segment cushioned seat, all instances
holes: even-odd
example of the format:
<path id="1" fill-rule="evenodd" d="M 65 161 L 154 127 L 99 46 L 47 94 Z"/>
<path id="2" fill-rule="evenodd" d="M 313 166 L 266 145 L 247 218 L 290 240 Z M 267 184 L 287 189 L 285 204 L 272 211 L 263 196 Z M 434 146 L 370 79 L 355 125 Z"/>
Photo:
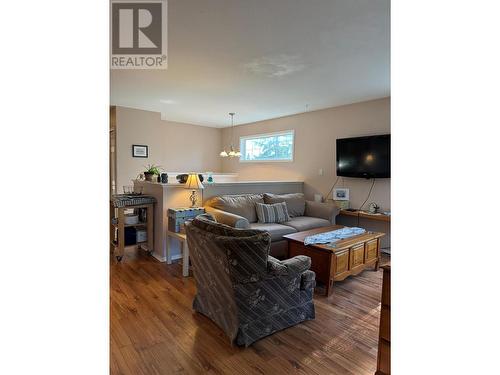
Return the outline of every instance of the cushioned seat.
<path id="1" fill-rule="evenodd" d="M 316 228 L 321 227 L 331 226 L 333 224 L 328 220 L 316 217 L 302 216 L 292 218 L 290 221 L 288 221 L 281 224 L 294 228 L 297 231 L 304 231 Z"/>
<path id="2" fill-rule="evenodd" d="M 215 222 L 211 215 L 206 214 L 197 216 L 192 222 L 186 224 L 186 231 L 196 288 L 196 294 L 193 304 L 193 309 L 209 318 L 222 329 L 234 344 L 248 346 L 254 342 L 273 333 L 314 318 L 315 312 L 313 297 L 315 282 L 315 273 L 310 270 L 311 260 L 308 256 L 297 256 L 282 262 L 269 255 L 271 242 L 269 233 L 257 230 L 237 229 Z"/>
<path id="3" fill-rule="evenodd" d="M 281 224 L 273 223 L 250 223 L 249 228 L 252 229 L 266 231 L 270 233 L 272 241 L 277 241 L 282 239 L 282 236 L 293 233 L 297 232 L 297 230 L 290 226 Z"/>

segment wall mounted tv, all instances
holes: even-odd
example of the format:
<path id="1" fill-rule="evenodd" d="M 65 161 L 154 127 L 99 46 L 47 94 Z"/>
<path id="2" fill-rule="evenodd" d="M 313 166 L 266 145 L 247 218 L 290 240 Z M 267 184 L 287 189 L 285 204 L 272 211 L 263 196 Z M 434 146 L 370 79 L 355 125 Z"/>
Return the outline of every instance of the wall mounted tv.
<path id="1" fill-rule="evenodd" d="M 336 141 L 336 166 L 337 176 L 367 178 L 390 178 L 390 134 L 381 135 L 338 139 Z"/>

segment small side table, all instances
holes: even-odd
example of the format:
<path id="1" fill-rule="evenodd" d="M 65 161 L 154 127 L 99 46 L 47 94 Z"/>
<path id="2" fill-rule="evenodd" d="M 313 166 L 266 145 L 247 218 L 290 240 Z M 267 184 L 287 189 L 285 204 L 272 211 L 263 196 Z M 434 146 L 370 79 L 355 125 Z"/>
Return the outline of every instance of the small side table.
<path id="1" fill-rule="evenodd" d="M 181 244 L 182 258 L 182 273 L 184 277 L 189 276 L 189 249 L 187 241 L 187 237 L 185 233 L 181 233 L 169 231 L 167 231 L 166 241 L 167 243 L 167 264 L 172 264 L 171 250 L 170 245 L 170 237 L 175 238 L 179 240 Z"/>
<path id="2" fill-rule="evenodd" d="M 139 246 L 149 252 L 153 251 L 154 221 L 154 206 L 156 199 L 151 196 L 141 195 L 119 194 L 111 196 L 110 203 L 110 244 L 111 250 L 114 254 L 118 262 L 121 262 L 126 247 L 135 247 Z M 145 241 L 126 246 L 125 243 L 125 227 L 146 227 L 147 233 L 147 240 Z M 125 224 L 125 210 L 132 209 L 140 209 L 146 209 L 146 222 L 140 222 L 136 224 Z"/>

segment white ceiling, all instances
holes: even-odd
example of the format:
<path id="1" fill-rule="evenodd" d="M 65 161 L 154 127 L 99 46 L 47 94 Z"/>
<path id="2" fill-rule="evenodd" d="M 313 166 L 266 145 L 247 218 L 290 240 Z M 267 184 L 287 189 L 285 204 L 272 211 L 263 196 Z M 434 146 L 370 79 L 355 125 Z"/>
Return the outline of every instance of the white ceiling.
<path id="1" fill-rule="evenodd" d="M 229 112 L 236 112 L 234 124 L 241 124 L 388 96 L 390 95 L 390 0 L 168 0 L 168 70 L 111 70 L 111 104 L 159 112 L 168 120 L 224 128 L 230 124 Z"/>

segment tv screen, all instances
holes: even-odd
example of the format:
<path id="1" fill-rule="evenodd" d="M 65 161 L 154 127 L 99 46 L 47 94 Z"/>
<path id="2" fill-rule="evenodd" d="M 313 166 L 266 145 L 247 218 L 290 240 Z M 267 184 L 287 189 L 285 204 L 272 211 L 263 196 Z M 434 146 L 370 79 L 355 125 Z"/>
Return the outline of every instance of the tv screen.
<path id="1" fill-rule="evenodd" d="M 351 138 L 336 139 L 336 162 L 337 176 L 369 178 L 390 178 L 390 134 L 382 135 Z"/>

